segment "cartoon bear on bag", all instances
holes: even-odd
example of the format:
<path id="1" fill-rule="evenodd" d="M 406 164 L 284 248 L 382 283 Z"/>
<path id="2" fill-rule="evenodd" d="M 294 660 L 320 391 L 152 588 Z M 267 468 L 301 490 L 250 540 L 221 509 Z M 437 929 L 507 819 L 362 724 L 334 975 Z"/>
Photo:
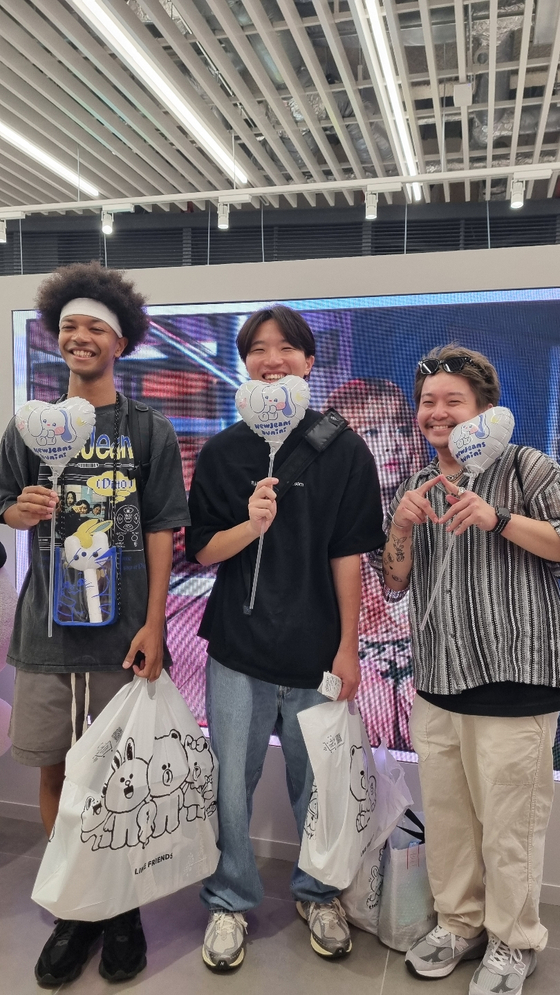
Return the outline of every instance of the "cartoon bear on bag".
<path id="1" fill-rule="evenodd" d="M 173 728 L 168 734 L 155 738 L 153 753 L 148 765 L 148 782 L 151 796 L 155 804 L 156 810 L 153 837 L 157 838 L 167 832 L 172 833 L 180 826 L 180 811 L 184 806 L 184 797 L 182 788 L 189 774 L 189 763 L 186 751 L 181 741 L 180 733 Z"/>
<path id="2" fill-rule="evenodd" d="M 319 817 L 318 796 L 318 791 L 316 781 L 313 781 L 312 789 L 308 805 L 304 827 L 304 832 L 309 839 L 313 838 L 316 834 L 317 825 Z"/>
<path id="3" fill-rule="evenodd" d="M 108 814 L 102 830 L 110 835 L 110 849 L 119 849 L 126 846 L 132 847 L 145 842 L 141 837 L 141 827 L 145 825 L 147 820 L 138 821 L 143 806 L 149 798 L 148 765 L 146 761 L 136 756 L 134 740 L 130 737 L 124 747 L 123 756 L 117 751 L 113 757 L 111 774 L 102 789 L 102 794 Z"/>
<path id="4" fill-rule="evenodd" d="M 359 809 L 356 818 L 356 826 L 358 833 L 364 831 L 370 822 L 371 813 L 375 805 L 376 797 L 376 780 L 374 775 L 368 776 L 366 755 L 362 745 L 352 745 L 350 752 L 350 792 L 359 803 Z"/>
<path id="5" fill-rule="evenodd" d="M 111 836 L 102 829 L 104 822 L 108 815 L 103 799 L 92 795 L 88 795 L 81 816 L 81 838 L 82 842 L 86 843 L 93 839 L 92 851 L 102 848 L 110 846 Z"/>
<path id="6" fill-rule="evenodd" d="M 189 762 L 189 773 L 186 783 L 183 787 L 187 821 L 192 821 L 196 818 L 207 818 L 214 814 L 216 807 L 214 784 L 214 758 L 208 742 L 202 733 L 197 739 L 188 734 L 185 738 L 185 748 Z"/>

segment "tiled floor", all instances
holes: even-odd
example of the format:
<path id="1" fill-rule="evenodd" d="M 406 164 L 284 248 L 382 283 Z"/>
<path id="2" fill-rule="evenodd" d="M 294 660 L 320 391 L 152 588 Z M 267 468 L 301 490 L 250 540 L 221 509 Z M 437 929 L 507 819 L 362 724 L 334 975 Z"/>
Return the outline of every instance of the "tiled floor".
<path id="1" fill-rule="evenodd" d="M 246 960 L 241 970 L 228 975 L 214 975 L 203 966 L 199 949 L 207 915 L 199 900 L 196 886 L 146 907 L 143 916 L 148 943 L 148 968 L 129 984 L 109 985 L 97 974 L 98 953 L 93 956 L 80 979 L 64 989 L 77 995 L 108 995 L 112 992 L 129 991 L 144 995 L 281 995 L 380 995 L 466 995 L 473 965 L 462 964 L 449 978 L 435 982 L 418 982 L 405 971 L 402 955 L 386 950 L 374 936 L 353 929 L 354 949 L 349 959 L 327 963 L 310 949 L 307 928 L 296 912 L 289 894 L 290 865 L 284 861 L 260 859 L 260 865 L 267 896 L 257 911 L 249 914 L 249 939 Z M 0 994 L 5 995 L 38 995 L 32 967 L 52 927 L 53 918 L 29 899 L 44 844 L 42 828 L 34 823 L 0 818 Z M 542 917 L 550 932 L 549 946 L 539 957 L 538 970 L 524 985 L 525 995 L 557 995 L 560 987 L 560 907 L 542 906 Z"/>

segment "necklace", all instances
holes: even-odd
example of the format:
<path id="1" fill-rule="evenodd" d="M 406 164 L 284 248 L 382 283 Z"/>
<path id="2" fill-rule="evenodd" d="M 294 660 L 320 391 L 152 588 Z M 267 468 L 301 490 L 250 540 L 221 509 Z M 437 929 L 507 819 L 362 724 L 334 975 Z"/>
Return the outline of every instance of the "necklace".
<path id="1" fill-rule="evenodd" d="M 463 467 L 459 471 L 453 474 L 444 474 L 447 480 L 453 483 L 460 479 L 460 478 L 464 473 Z M 437 460 L 437 468 L 439 472 L 443 472 L 440 466 L 439 460 Z"/>

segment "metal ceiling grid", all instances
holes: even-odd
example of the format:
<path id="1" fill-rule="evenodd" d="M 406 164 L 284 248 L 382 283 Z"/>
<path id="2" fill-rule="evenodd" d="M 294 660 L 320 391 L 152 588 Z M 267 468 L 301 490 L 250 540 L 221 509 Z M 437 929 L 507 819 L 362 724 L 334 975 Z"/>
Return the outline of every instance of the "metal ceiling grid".
<path id="1" fill-rule="evenodd" d="M 0 0 L 0 218 L 19 208 L 69 211 L 94 210 L 96 199 L 77 189 L 80 181 L 95 185 L 100 203 L 129 201 L 149 210 L 182 210 L 189 198 L 197 208 L 228 197 L 236 184 L 248 192 L 246 210 L 260 202 L 275 207 L 357 204 L 369 183 L 390 203 L 412 198 L 411 176 L 418 174 L 424 201 L 506 200 L 515 168 L 525 170 L 526 198 L 554 197 L 560 172 L 560 2 L 551 0 Z M 97 2 L 192 113 L 203 132 L 190 125 L 89 17 L 88 10 Z M 63 178 L 25 149 L 15 147 L 7 129 L 11 129 L 80 178 Z M 535 181 L 529 167 L 541 164 L 551 170 Z M 403 126 L 412 152 L 413 171 L 403 143 Z M 399 180 L 408 175 L 409 184 L 400 189 Z"/>

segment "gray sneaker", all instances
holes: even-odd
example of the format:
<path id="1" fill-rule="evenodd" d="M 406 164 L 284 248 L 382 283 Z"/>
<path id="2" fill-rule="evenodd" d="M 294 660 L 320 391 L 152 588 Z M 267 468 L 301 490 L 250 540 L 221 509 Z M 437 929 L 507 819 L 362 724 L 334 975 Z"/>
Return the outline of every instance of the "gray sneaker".
<path id="1" fill-rule="evenodd" d="M 471 981 L 469 988 L 469 995 L 488 995 L 505 992 L 509 995 L 521 995 L 523 984 L 526 978 L 532 974 L 538 964 L 535 950 L 522 950 L 511 948 L 491 935 L 483 961 L 477 969 Z"/>
<path id="2" fill-rule="evenodd" d="M 338 899 L 334 898 L 330 903 L 321 904 L 310 901 L 296 902 L 296 908 L 301 917 L 307 921 L 311 934 L 310 940 L 312 948 L 321 956 L 337 958 L 348 954 L 353 948 L 345 912 Z"/>
<path id="3" fill-rule="evenodd" d="M 247 929 L 247 923 L 242 913 L 223 910 L 211 910 L 209 917 L 202 949 L 202 957 L 205 964 L 211 969 L 217 971 L 226 971 L 242 965 L 245 954 L 245 936 Z"/>
<path id="4" fill-rule="evenodd" d="M 487 935 L 485 931 L 471 939 L 465 939 L 446 930 L 438 925 L 432 931 L 412 945 L 405 955 L 405 963 L 410 973 L 416 977 L 425 978 L 442 978 L 448 976 L 461 961 L 482 957 L 487 941 Z"/>

